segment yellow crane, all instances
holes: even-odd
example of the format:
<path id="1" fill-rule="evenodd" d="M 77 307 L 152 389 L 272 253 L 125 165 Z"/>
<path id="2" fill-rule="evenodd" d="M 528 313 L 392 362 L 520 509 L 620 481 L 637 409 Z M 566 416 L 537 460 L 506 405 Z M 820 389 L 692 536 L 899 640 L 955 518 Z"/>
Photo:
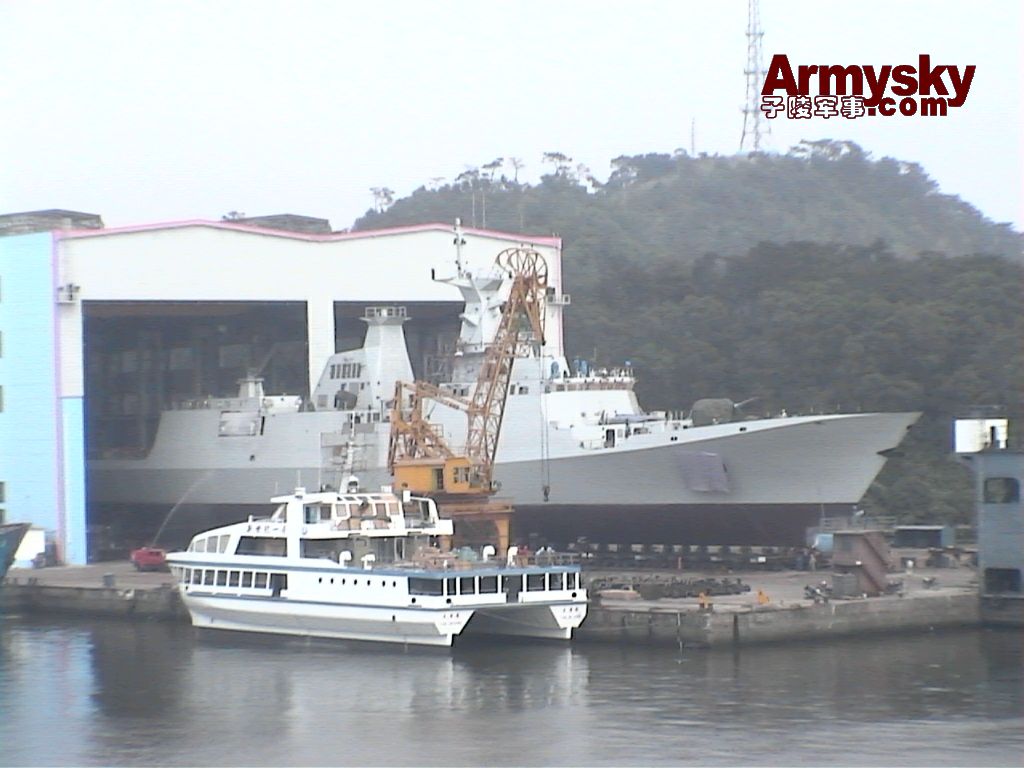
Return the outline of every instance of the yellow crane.
<path id="1" fill-rule="evenodd" d="M 494 462 L 511 379 L 513 364 L 523 345 L 533 345 L 538 356 L 544 343 L 544 303 L 548 277 L 547 264 L 539 253 L 529 248 L 520 247 L 503 250 L 496 259 L 497 266 L 512 280 L 508 298 L 503 305 L 499 325 L 494 338 L 486 347 L 474 389 L 469 397 L 458 396 L 426 382 L 397 382 L 392 409 L 388 464 L 396 489 L 434 496 L 446 514 L 464 518 L 493 522 L 497 528 L 500 548 L 507 548 L 511 506 L 490 500 L 496 489 L 493 479 Z M 467 415 L 467 437 L 464 451 L 458 454 L 449 447 L 439 426 L 430 422 L 423 412 L 424 402 L 430 400 L 461 410 Z"/>

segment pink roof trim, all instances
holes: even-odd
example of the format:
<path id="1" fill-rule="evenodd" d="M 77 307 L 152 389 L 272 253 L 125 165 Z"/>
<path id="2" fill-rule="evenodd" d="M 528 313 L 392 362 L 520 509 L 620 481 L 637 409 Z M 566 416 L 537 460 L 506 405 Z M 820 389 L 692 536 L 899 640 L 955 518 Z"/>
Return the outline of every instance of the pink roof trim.
<path id="1" fill-rule="evenodd" d="M 415 233 L 429 231 L 441 231 L 452 233 L 452 225 L 436 223 L 402 226 L 373 230 L 324 234 L 313 234 L 267 228 L 230 222 L 202 220 L 185 220 L 100 229 L 57 230 L 53 233 L 57 240 L 87 238 L 168 229 L 176 229 L 192 227 L 203 227 L 314 242 L 330 242 Z M 463 228 L 464 233 L 515 242 L 524 242 L 561 248 L 561 237 L 519 234 L 476 228 Z"/>

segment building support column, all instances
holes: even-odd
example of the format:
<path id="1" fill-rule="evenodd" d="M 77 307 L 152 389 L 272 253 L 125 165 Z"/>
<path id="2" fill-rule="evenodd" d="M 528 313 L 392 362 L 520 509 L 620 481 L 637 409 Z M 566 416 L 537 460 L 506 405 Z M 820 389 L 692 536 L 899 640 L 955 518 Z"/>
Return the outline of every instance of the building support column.
<path id="1" fill-rule="evenodd" d="M 309 399 L 311 398 L 329 358 L 335 353 L 335 332 L 334 301 L 327 299 L 312 299 L 306 302 L 307 314 L 308 362 Z"/>

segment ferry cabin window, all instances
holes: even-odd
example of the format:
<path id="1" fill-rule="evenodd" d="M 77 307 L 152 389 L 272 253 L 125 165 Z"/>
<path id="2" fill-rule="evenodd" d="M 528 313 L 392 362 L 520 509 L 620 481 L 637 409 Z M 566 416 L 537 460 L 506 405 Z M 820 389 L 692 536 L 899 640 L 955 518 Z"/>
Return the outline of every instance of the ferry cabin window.
<path id="1" fill-rule="evenodd" d="M 1006 477 L 989 477 L 984 480 L 983 491 L 983 503 L 990 504 L 1015 503 L 1020 501 L 1020 491 L 1019 482 L 1016 478 Z"/>
<path id="2" fill-rule="evenodd" d="M 214 577 L 215 571 L 211 569 L 204 570 L 203 584 L 209 586 L 213 585 L 214 581 Z"/>
<path id="3" fill-rule="evenodd" d="M 572 572 L 566 574 L 566 589 L 571 590 L 578 589 L 578 573 Z"/>
<path id="4" fill-rule="evenodd" d="M 228 586 L 238 587 L 240 584 L 240 571 L 230 571 L 229 574 Z"/>
<path id="5" fill-rule="evenodd" d="M 256 572 L 254 579 L 254 587 L 260 589 L 266 589 L 268 582 L 268 574 L 265 572 Z"/>
<path id="6" fill-rule="evenodd" d="M 340 552 L 346 549 L 350 546 L 345 540 L 324 540 L 304 539 L 300 541 L 301 553 L 301 557 L 313 559 L 328 559 L 337 562 L 339 557 Z"/>
<path id="7" fill-rule="evenodd" d="M 304 508 L 304 522 L 307 524 L 314 524 L 323 521 L 331 520 L 331 507 L 324 505 L 306 505 Z"/>
<path id="8" fill-rule="evenodd" d="M 194 551 L 198 553 L 206 553 L 206 538 L 202 538 L 194 541 L 193 543 Z"/>
<path id="9" fill-rule="evenodd" d="M 220 553 L 223 553 L 227 551 L 230 536 L 226 534 L 218 537 L 219 538 L 217 551 Z"/>
<path id="10" fill-rule="evenodd" d="M 282 557 L 286 555 L 286 539 L 278 537 L 260 537 L 242 536 L 239 541 L 235 554 L 248 555 L 273 556 L 280 556 Z"/>
<path id="11" fill-rule="evenodd" d="M 222 570 L 218 570 L 216 578 L 216 586 L 227 586 L 227 572 Z"/>
<path id="12" fill-rule="evenodd" d="M 201 584 L 202 578 L 202 569 L 193 569 L 191 573 L 191 583 L 195 585 Z"/>
<path id="13" fill-rule="evenodd" d="M 548 573 L 548 590 L 563 590 L 563 573 Z"/>
<path id="14" fill-rule="evenodd" d="M 498 592 L 498 576 L 480 576 L 479 591 L 482 594 L 494 594 Z"/>
<path id="15" fill-rule="evenodd" d="M 475 577 L 459 577 L 459 594 L 464 595 L 470 595 L 476 593 Z"/>
<path id="16" fill-rule="evenodd" d="M 528 574 L 527 577 L 527 586 L 526 584 L 527 591 L 543 591 L 545 588 L 545 574 Z"/>
<path id="17" fill-rule="evenodd" d="M 409 594 L 414 595 L 418 595 L 439 596 L 443 594 L 443 582 L 439 579 L 417 578 L 409 578 Z"/>
<path id="18" fill-rule="evenodd" d="M 245 588 L 253 587 L 253 573 L 247 571 L 242 573 L 241 586 Z"/>
<path id="19" fill-rule="evenodd" d="M 445 594 L 449 596 L 454 596 L 456 593 L 456 578 L 448 578 L 443 581 L 445 581 Z"/>

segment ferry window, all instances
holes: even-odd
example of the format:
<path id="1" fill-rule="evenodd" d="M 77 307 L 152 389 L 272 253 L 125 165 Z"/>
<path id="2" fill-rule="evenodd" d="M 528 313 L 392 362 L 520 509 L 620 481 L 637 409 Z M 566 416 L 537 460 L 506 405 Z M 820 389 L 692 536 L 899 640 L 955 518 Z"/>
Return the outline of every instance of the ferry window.
<path id="1" fill-rule="evenodd" d="M 452 596 L 456 594 L 456 578 L 448 578 L 444 580 L 445 582 L 445 595 Z"/>
<path id="2" fill-rule="evenodd" d="M 545 588 L 545 574 L 528 574 L 527 577 L 527 586 L 526 584 L 527 591 L 543 591 Z"/>
<path id="3" fill-rule="evenodd" d="M 459 594 L 466 595 L 476 593 L 475 577 L 461 577 L 459 580 Z"/>
<path id="4" fill-rule="evenodd" d="M 498 592 L 497 576 L 480 576 L 479 591 L 483 594 L 493 594 Z"/>
<path id="5" fill-rule="evenodd" d="M 574 572 L 570 573 L 566 573 L 566 589 L 573 590 L 578 588 L 578 574 Z"/>
<path id="6" fill-rule="evenodd" d="M 439 579 L 417 578 L 409 578 L 409 593 L 413 595 L 428 595 L 439 596 L 443 594 L 443 582 Z"/>
<path id="7" fill-rule="evenodd" d="M 548 576 L 548 590 L 563 590 L 563 573 L 550 573 Z"/>
<path id="8" fill-rule="evenodd" d="M 319 513 L 316 506 L 306 505 L 304 508 L 304 522 L 307 524 L 317 523 L 319 520 Z"/>
<path id="9" fill-rule="evenodd" d="M 228 585 L 235 587 L 239 586 L 240 582 L 240 571 L 230 571 Z"/>
<path id="10" fill-rule="evenodd" d="M 242 587 L 252 587 L 253 583 L 253 573 L 247 571 L 242 573 L 241 584 Z"/>
<path id="11" fill-rule="evenodd" d="M 216 586 L 226 586 L 227 582 L 227 572 L 222 570 L 218 570 L 216 577 Z"/>
<path id="12" fill-rule="evenodd" d="M 273 556 L 285 556 L 286 552 L 286 539 L 278 537 L 256 537 L 242 536 L 239 541 L 235 554 Z"/>
<path id="13" fill-rule="evenodd" d="M 270 576 L 270 589 L 271 587 L 273 597 L 279 597 L 282 591 L 287 590 L 288 586 L 288 576 L 284 573 L 272 573 Z"/>
<path id="14" fill-rule="evenodd" d="M 194 541 L 195 552 L 202 553 L 206 553 L 206 539 L 202 538 Z"/>
<path id="15" fill-rule="evenodd" d="M 322 540 L 304 539 L 300 541 L 301 553 L 301 557 L 315 559 L 328 559 L 334 561 L 338 561 L 340 552 L 349 545 L 343 540 Z"/>
<path id="16" fill-rule="evenodd" d="M 375 511 L 374 513 L 375 515 L 386 516 L 387 512 L 387 504 L 382 502 L 377 502 L 374 506 Z"/>
<path id="17" fill-rule="evenodd" d="M 213 585 L 214 581 L 214 570 L 210 569 L 206 569 L 204 572 L 203 585 Z"/>
<path id="18" fill-rule="evenodd" d="M 230 536 L 226 534 L 219 536 L 218 546 L 217 550 L 219 553 L 223 553 L 227 551 Z"/>
<path id="19" fill-rule="evenodd" d="M 262 589 L 267 587 L 268 579 L 268 574 L 265 572 L 256 572 L 254 579 L 254 587 Z"/>
<path id="20" fill-rule="evenodd" d="M 1004 477 L 990 477 L 985 479 L 983 489 L 983 502 L 987 504 L 1014 503 L 1020 501 L 1020 492 L 1019 483 L 1016 478 Z"/>
<path id="21" fill-rule="evenodd" d="M 202 569 L 193 569 L 191 573 L 191 583 L 196 585 L 201 584 L 202 574 Z"/>

